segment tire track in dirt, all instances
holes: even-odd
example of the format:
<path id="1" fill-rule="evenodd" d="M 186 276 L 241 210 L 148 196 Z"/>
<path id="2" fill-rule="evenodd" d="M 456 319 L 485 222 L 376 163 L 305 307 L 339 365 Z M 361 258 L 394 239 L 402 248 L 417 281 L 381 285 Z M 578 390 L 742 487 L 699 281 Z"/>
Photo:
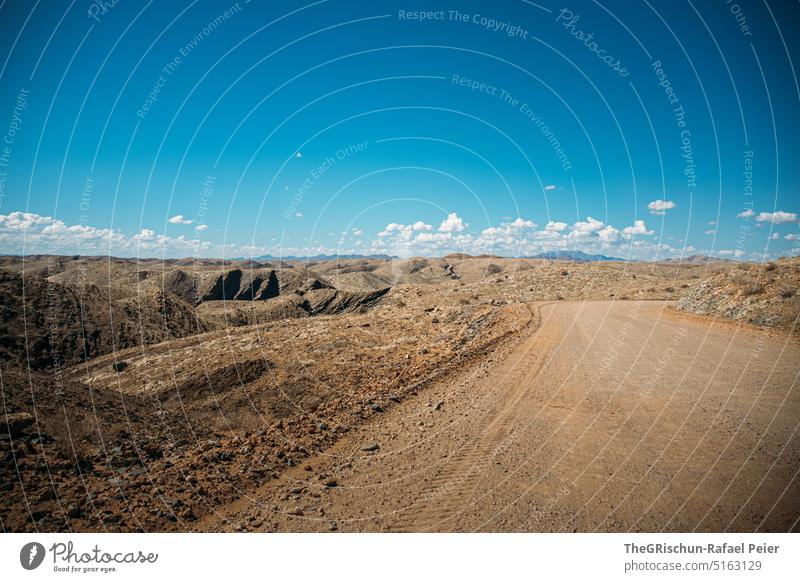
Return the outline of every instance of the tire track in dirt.
<path id="1" fill-rule="evenodd" d="M 505 363 L 504 372 L 498 370 L 487 379 L 487 383 L 494 380 L 501 386 L 500 395 L 507 403 L 493 419 L 489 419 L 486 428 L 478 435 L 460 447 L 424 490 L 420 492 L 412 505 L 401 512 L 401 517 L 389 527 L 394 531 L 419 531 L 446 530 L 448 522 L 468 505 L 484 471 L 504 449 L 511 445 L 507 440 L 512 439 L 520 401 L 530 392 L 549 357 L 556 338 L 548 329 L 539 328 L 535 334 L 517 347 Z"/>

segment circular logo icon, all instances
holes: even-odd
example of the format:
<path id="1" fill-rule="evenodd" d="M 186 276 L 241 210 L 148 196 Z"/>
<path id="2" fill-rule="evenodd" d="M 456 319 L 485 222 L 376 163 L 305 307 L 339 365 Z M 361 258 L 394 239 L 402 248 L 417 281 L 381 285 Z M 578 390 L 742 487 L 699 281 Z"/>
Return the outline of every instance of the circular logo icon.
<path id="1" fill-rule="evenodd" d="M 30 542 L 23 546 L 20 552 L 20 562 L 23 568 L 27 570 L 33 570 L 40 566 L 44 559 L 45 555 L 45 549 L 43 545 L 37 542 Z"/>

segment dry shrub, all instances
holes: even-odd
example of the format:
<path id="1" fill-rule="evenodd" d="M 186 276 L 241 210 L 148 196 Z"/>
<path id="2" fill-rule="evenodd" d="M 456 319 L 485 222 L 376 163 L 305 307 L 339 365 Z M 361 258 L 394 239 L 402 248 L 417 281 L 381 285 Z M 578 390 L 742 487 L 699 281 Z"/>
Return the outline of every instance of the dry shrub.
<path id="1" fill-rule="evenodd" d="M 764 287 L 759 284 L 755 284 L 751 285 L 746 285 L 741 291 L 742 296 L 750 296 L 762 293 L 764 291 Z"/>

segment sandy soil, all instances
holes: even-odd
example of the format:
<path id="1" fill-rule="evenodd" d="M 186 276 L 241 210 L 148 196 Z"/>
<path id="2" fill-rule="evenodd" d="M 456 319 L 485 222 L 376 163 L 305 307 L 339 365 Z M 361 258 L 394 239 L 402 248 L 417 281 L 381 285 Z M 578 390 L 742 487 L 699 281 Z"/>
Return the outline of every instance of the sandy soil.
<path id="1" fill-rule="evenodd" d="M 196 530 L 310 531 L 798 531 L 800 511 L 800 394 L 797 387 L 800 346 L 789 335 L 675 312 L 671 303 L 596 301 L 529 305 L 536 315 L 517 341 L 497 350 L 478 365 L 453 376 L 358 427 L 332 447 L 195 523 Z"/>

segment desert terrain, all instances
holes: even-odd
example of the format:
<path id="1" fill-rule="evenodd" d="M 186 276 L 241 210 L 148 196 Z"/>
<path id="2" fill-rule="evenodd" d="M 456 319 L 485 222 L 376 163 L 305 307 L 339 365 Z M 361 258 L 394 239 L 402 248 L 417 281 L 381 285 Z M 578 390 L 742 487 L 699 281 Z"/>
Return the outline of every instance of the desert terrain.
<path id="1" fill-rule="evenodd" d="M 451 255 L 441 258 L 241 261 L 128 259 L 48 256 L 0 257 L 0 384 L 4 417 L 0 423 L 0 527 L 11 531 L 800 531 L 800 439 L 798 258 L 760 265 L 699 258 L 664 262 L 578 261 Z"/>

